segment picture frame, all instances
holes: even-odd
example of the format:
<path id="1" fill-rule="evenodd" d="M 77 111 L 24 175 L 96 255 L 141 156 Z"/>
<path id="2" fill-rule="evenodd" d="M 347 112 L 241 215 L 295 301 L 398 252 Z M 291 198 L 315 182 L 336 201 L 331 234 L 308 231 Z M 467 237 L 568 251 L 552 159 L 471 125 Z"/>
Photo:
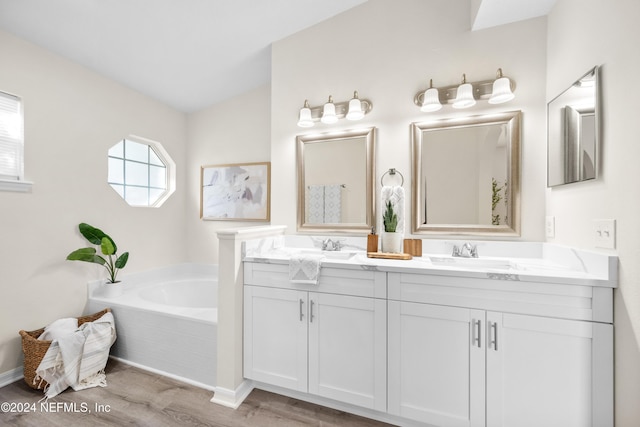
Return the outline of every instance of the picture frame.
<path id="1" fill-rule="evenodd" d="M 260 221 L 270 221 L 270 176 L 271 162 L 257 162 L 255 163 L 242 163 L 201 166 L 200 181 L 200 218 L 204 220 Z"/>

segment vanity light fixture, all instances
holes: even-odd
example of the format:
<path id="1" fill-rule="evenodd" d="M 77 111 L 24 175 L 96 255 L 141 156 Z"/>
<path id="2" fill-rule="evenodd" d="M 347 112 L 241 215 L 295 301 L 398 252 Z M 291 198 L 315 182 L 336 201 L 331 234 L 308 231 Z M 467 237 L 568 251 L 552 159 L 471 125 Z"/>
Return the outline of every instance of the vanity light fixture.
<path id="1" fill-rule="evenodd" d="M 304 106 L 299 110 L 298 127 L 312 127 L 318 121 L 328 124 L 336 123 L 340 119 L 345 118 L 348 120 L 360 120 L 373 109 L 371 101 L 364 99 L 360 99 L 357 91 L 355 91 L 351 100 L 338 103 L 334 103 L 332 95 L 323 106 L 315 107 L 310 107 L 308 100 L 305 100 Z"/>
<path id="2" fill-rule="evenodd" d="M 466 74 L 463 74 L 462 79 L 461 85 L 457 89 L 457 93 L 456 98 L 452 106 L 458 109 L 468 108 L 476 104 L 475 99 L 473 95 L 473 88 L 471 84 L 466 82 Z"/>
<path id="3" fill-rule="evenodd" d="M 354 97 L 349 101 L 348 110 L 346 117 L 347 120 L 359 120 L 364 117 L 364 113 L 362 109 L 362 104 L 358 96 L 358 92 L 354 90 Z"/>
<path id="4" fill-rule="evenodd" d="M 332 96 L 330 95 L 327 103 L 324 104 L 321 120 L 322 123 L 330 124 L 334 123 L 338 121 L 338 119 L 336 115 L 336 111 Z"/>
<path id="5" fill-rule="evenodd" d="M 304 107 L 300 110 L 299 115 L 298 126 L 301 127 L 312 127 L 314 124 L 311 113 L 311 110 L 309 106 L 308 100 L 305 100 Z"/>
<path id="6" fill-rule="evenodd" d="M 476 82 L 467 82 L 465 73 L 463 75 L 461 84 L 437 88 L 434 88 L 431 79 L 428 90 L 416 93 L 414 97 L 414 104 L 418 106 L 423 112 L 434 112 L 440 110 L 438 104 L 442 105 L 451 104 L 453 108 L 468 108 L 476 104 L 476 101 L 487 101 L 492 104 L 497 104 L 510 101 L 514 98 L 515 82 L 502 74 L 502 70 L 500 67 L 497 71 L 495 80 L 488 80 Z"/>
<path id="7" fill-rule="evenodd" d="M 497 77 L 493 84 L 492 95 L 488 102 L 491 104 L 497 104 L 507 102 L 515 98 L 515 96 L 511 90 L 511 84 L 509 78 L 503 76 L 501 67 L 497 72 Z"/>
<path id="8" fill-rule="evenodd" d="M 430 84 L 429 88 L 424 92 L 422 104 L 420 108 L 422 112 L 434 112 L 440 110 L 442 107 L 439 97 L 439 93 L 438 89 L 433 87 L 433 81 L 434 80 L 430 79 Z"/>

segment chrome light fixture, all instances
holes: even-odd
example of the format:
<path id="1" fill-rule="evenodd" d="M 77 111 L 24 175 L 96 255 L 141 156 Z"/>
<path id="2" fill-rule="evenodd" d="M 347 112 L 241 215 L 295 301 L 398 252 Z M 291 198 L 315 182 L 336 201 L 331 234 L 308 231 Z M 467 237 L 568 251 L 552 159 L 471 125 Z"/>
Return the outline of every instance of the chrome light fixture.
<path id="1" fill-rule="evenodd" d="M 487 101 L 492 104 L 497 104 L 510 101 L 514 98 L 515 82 L 502 74 L 502 69 L 498 68 L 496 80 L 488 80 L 476 82 L 466 82 L 466 74 L 463 75 L 461 84 L 437 88 L 434 88 L 431 79 L 427 90 L 416 93 L 414 97 L 414 104 L 418 106 L 422 112 L 434 112 L 440 110 L 444 104 L 451 104 L 453 108 L 468 108 L 476 104 L 477 101 Z"/>
<path id="2" fill-rule="evenodd" d="M 422 104 L 420 108 L 422 112 L 434 112 L 440 110 L 442 107 L 439 97 L 439 93 L 438 89 L 433 87 L 433 81 L 434 80 L 430 79 L 430 84 L 429 88 L 424 92 Z"/>
<path id="3" fill-rule="evenodd" d="M 299 115 L 298 123 L 297 123 L 299 127 L 312 127 L 314 124 L 311 113 L 311 110 L 309 106 L 308 100 L 305 100 L 304 107 L 300 110 Z"/>
<path id="4" fill-rule="evenodd" d="M 297 123 L 299 127 L 310 127 L 314 126 L 315 122 L 320 121 L 326 124 L 331 124 L 335 123 L 340 119 L 345 118 L 348 120 L 360 120 L 372 110 L 372 102 L 366 99 L 360 99 L 356 90 L 351 100 L 338 103 L 334 103 L 332 95 L 327 102 L 321 106 L 315 107 L 310 106 L 308 100 L 305 100 L 304 107 L 300 109 Z"/>
<path id="5" fill-rule="evenodd" d="M 364 113 L 362 109 L 362 104 L 358 96 L 358 92 L 354 90 L 354 97 L 349 101 L 348 110 L 346 117 L 347 120 L 359 120 L 364 117 Z"/>
<path id="6" fill-rule="evenodd" d="M 497 72 L 497 78 L 494 82 L 491 97 L 488 102 L 491 104 L 497 104 L 507 102 L 515 98 L 515 96 L 511 90 L 511 84 L 509 78 L 503 76 L 501 67 Z"/>
<path id="7" fill-rule="evenodd" d="M 454 102 L 453 103 L 452 107 L 459 109 L 468 108 L 476 104 L 476 102 L 473 94 L 474 90 L 472 85 L 466 82 L 466 74 L 463 74 L 462 81 L 461 85 L 457 87 L 457 94 Z"/>

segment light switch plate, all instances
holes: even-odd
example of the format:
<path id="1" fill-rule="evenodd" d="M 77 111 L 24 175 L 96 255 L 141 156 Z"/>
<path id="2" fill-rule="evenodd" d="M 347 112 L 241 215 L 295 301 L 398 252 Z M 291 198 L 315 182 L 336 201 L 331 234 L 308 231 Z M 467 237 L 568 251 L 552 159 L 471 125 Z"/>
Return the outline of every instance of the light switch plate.
<path id="1" fill-rule="evenodd" d="M 547 238 L 554 238 L 555 236 L 555 217 L 553 216 L 546 216 L 545 229 L 545 233 Z"/>
<path id="2" fill-rule="evenodd" d="M 616 232 L 615 221 L 614 219 L 597 219 L 593 221 L 595 242 L 595 246 L 599 248 L 611 249 L 615 249 L 616 240 L 615 237 Z"/>

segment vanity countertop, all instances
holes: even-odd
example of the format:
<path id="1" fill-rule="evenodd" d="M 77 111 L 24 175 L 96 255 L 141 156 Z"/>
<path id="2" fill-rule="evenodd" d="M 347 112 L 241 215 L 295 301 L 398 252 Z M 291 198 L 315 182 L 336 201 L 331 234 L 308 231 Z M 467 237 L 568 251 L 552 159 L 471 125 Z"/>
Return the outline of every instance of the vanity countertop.
<path id="1" fill-rule="evenodd" d="M 364 250 L 354 250 L 346 249 L 338 252 L 322 251 L 312 248 L 286 246 L 278 244 L 260 242 L 246 247 L 243 253 L 243 261 L 250 262 L 288 265 L 291 257 L 295 254 L 324 254 L 321 267 L 374 270 L 388 272 L 437 275 L 443 276 L 544 283 L 548 283 L 615 288 L 617 284 L 617 256 L 543 243 L 518 243 L 509 242 L 513 256 L 482 256 L 474 258 L 453 257 L 444 253 L 423 253 L 423 257 L 414 257 L 410 260 L 397 260 L 374 258 L 369 258 Z M 498 252 L 486 245 L 483 249 L 487 253 Z M 492 245 L 499 246 L 500 242 Z"/>

